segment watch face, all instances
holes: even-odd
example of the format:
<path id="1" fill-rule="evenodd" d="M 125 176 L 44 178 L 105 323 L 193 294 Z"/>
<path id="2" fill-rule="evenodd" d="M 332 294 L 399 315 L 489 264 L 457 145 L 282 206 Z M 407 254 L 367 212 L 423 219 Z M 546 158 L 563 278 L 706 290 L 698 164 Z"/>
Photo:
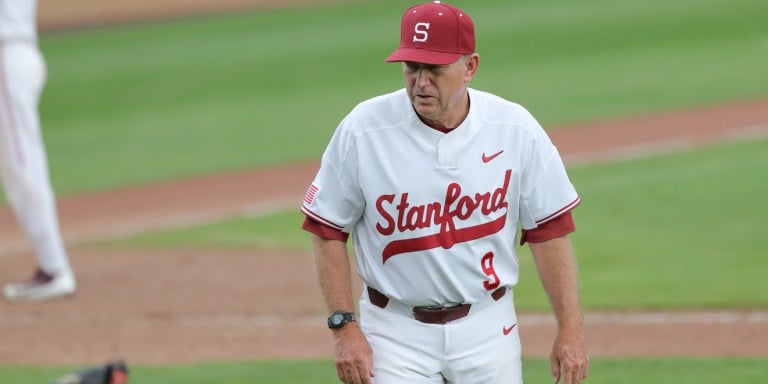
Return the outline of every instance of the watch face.
<path id="1" fill-rule="evenodd" d="M 354 321 L 354 314 L 350 313 L 346 313 L 342 311 L 336 311 L 329 316 L 328 321 L 328 326 L 333 329 L 337 329 L 343 327 L 347 322 Z"/>

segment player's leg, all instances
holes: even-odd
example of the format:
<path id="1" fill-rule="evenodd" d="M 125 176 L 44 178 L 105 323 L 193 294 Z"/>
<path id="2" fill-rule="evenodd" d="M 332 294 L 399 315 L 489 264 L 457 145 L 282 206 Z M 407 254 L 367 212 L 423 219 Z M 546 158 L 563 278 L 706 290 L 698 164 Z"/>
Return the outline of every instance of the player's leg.
<path id="1" fill-rule="evenodd" d="M 495 383 L 522 384 L 521 349 L 512 291 L 508 289 L 507 294 L 497 302 L 463 319 L 447 324 L 447 347 L 445 375 L 447 384 L 476 384 Z"/>
<path id="2" fill-rule="evenodd" d="M 373 368 L 375 375 L 373 382 L 377 384 L 443 384 L 444 380 L 440 372 L 442 361 L 443 344 L 444 334 L 440 325 L 432 325 L 420 323 L 401 314 L 374 306 L 363 297 L 360 301 L 360 325 L 373 350 Z"/>
<path id="3" fill-rule="evenodd" d="M 74 280 L 68 258 L 60 234 L 54 196 L 50 183 L 46 155 L 41 134 L 37 107 L 46 74 L 45 64 L 36 46 L 32 44 L 15 43 L 0 45 L 0 75 L 3 79 L 0 83 L 0 171 L 6 198 L 14 213 L 20 226 L 24 230 L 35 250 L 39 269 L 32 282 L 49 284 L 46 292 L 30 292 L 37 294 L 42 293 L 44 297 L 72 293 L 74 289 Z M 24 296 L 25 283 L 6 286 L 6 297 Z M 50 293 L 50 287 L 56 288 Z"/>

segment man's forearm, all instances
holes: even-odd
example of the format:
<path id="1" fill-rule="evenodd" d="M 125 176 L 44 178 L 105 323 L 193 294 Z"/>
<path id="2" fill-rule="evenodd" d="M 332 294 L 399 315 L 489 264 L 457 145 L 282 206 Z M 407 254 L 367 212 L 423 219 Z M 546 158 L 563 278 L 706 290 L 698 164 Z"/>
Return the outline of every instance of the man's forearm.
<path id="1" fill-rule="evenodd" d="M 315 258 L 315 265 L 319 282 L 327 307 L 329 311 L 341 310 L 350 312 L 354 312 L 354 305 L 351 284 L 351 269 L 346 244 L 341 241 L 326 239 L 313 235 L 313 246 Z"/>
<path id="2" fill-rule="evenodd" d="M 544 288 L 550 300 L 553 310 L 558 322 L 558 326 L 561 331 L 572 331 L 581 332 L 583 327 L 583 320 L 580 307 L 577 268 L 570 240 L 566 237 L 561 237 L 539 243 L 529 243 Z"/>

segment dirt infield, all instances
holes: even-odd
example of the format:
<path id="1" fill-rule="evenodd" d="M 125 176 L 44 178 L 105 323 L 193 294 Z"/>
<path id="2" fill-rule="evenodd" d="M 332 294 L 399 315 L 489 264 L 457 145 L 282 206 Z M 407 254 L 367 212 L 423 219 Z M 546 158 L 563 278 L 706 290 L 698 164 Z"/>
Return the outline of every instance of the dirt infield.
<path id="1" fill-rule="evenodd" d="M 120 189 L 64 198 L 58 202 L 62 225 L 78 278 L 79 292 L 72 298 L 37 304 L 0 303 L 0 364 L 93 364 L 120 357 L 131 363 L 146 364 L 274 358 L 326 358 L 331 356 L 330 334 L 324 326 L 325 311 L 314 277 L 310 254 L 275 250 L 103 250 L 81 245 L 86 241 L 123 236 L 142 231 L 196 224 L 212 220 L 296 206 L 319 164 L 312 162 Z M 768 312 L 706 312 L 673 313 L 588 313 L 585 318 L 591 356 L 768 356 Z M 768 99 L 674 112 L 662 115 L 584 124 L 554 131 L 553 138 L 568 165 L 607 160 L 709 144 L 717 141 L 768 136 Z M 0 208 L 0 283 L 26 276 L 33 269 L 33 258 L 7 207 Z M 525 356 L 547 356 L 553 336 L 554 321 L 550 314 L 523 313 L 519 322 Z M 132 3 L 76 0 L 84 4 Z M 252 5 L 256 2 L 231 0 L 223 3 Z M 49 0 L 41 5 L 57 3 Z"/>

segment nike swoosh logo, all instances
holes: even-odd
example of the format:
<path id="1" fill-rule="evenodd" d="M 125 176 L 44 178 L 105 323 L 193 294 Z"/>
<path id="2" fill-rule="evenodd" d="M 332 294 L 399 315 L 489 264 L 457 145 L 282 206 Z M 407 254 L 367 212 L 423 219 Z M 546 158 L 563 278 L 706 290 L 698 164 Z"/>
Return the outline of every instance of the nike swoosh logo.
<path id="1" fill-rule="evenodd" d="M 498 152 L 489 156 L 487 156 L 484 152 L 482 155 L 482 160 L 484 163 L 488 163 L 489 162 L 498 156 L 503 152 L 505 152 L 502 150 Z"/>
<path id="2" fill-rule="evenodd" d="M 517 323 L 516 323 L 509 327 L 504 326 L 503 329 L 503 333 L 505 336 L 507 335 L 516 327 Z"/>

